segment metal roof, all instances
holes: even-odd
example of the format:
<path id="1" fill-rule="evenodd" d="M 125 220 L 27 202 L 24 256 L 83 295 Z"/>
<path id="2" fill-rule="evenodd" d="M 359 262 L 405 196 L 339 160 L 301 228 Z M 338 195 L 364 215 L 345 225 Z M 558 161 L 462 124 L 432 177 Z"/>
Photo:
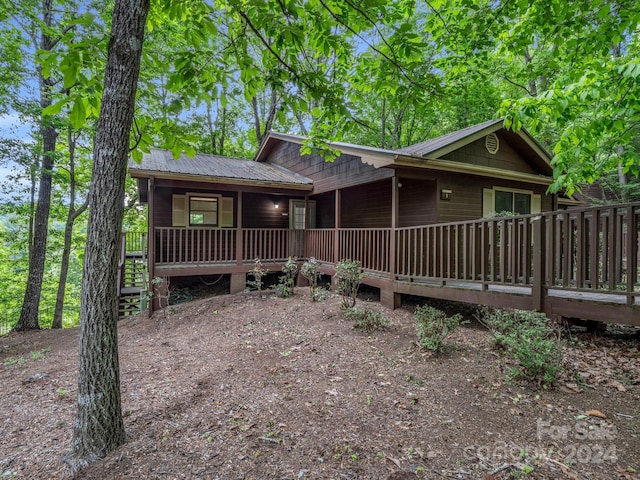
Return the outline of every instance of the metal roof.
<path id="1" fill-rule="evenodd" d="M 170 151 L 152 148 L 149 153 L 144 154 L 140 164 L 130 159 L 129 170 L 135 176 L 165 176 L 182 175 L 201 178 L 205 180 L 231 180 L 235 183 L 243 183 L 276 184 L 298 186 L 312 185 L 312 180 L 280 166 L 243 159 L 207 154 L 196 154 L 193 158 L 189 158 L 183 153 L 179 159 L 175 160 Z"/>
<path id="2" fill-rule="evenodd" d="M 484 130 L 498 125 L 502 125 L 504 119 L 498 119 L 485 122 L 459 130 L 422 142 L 402 148 L 397 150 L 397 153 L 407 155 L 423 157 L 431 154 L 441 149 Z"/>

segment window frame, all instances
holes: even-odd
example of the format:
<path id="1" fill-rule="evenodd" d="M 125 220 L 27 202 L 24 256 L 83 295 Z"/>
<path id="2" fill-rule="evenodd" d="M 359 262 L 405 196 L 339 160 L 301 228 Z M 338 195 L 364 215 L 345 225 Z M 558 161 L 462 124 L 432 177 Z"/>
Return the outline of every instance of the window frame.
<path id="1" fill-rule="evenodd" d="M 221 194 L 193 192 L 187 192 L 180 194 L 173 194 L 171 207 L 172 211 L 172 227 L 191 228 L 233 228 L 233 223 L 235 202 L 233 197 L 226 197 Z M 191 198 L 213 199 L 217 200 L 216 224 L 191 224 Z"/>
<path id="2" fill-rule="evenodd" d="M 511 212 L 514 212 L 513 208 L 515 207 L 515 194 L 529 195 L 529 213 L 523 213 L 517 215 L 527 215 L 540 213 L 542 209 L 542 203 L 541 194 L 537 194 L 533 190 L 529 190 L 498 186 L 494 186 L 491 188 L 487 188 L 483 189 L 483 217 L 487 217 L 489 215 L 498 213 L 496 210 L 496 192 L 504 192 L 513 194 L 512 199 Z M 489 208 L 485 204 L 489 195 L 491 199 L 491 207 Z"/>
<path id="3" fill-rule="evenodd" d="M 186 222 L 188 227 L 195 228 L 200 228 L 209 227 L 216 228 L 220 226 L 220 201 L 221 195 L 215 194 L 194 194 L 186 194 Z M 192 223 L 191 219 L 192 211 L 191 204 L 192 200 L 201 200 L 207 202 L 211 202 L 215 201 L 216 208 L 215 211 L 215 223 Z"/>

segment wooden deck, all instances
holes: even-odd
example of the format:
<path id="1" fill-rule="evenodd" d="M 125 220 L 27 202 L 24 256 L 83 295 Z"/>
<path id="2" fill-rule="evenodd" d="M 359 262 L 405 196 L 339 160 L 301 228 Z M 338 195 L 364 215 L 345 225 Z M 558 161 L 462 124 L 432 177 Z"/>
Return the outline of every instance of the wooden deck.
<path id="1" fill-rule="evenodd" d="M 551 212 L 543 214 L 401 228 L 356 229 L 348 228 L 296 230 L 280 229 L 206 229 L 156 228 L 149 251 L 154 261 L 152 268 L 155 275 L 190 275 L 224 273 L 238 274 L 249 271 L 257 256 L 274 271 L 290 256 L 319 259 L 325 273 L 332 273 L 338 260 L 346 258 L 360 260 L 365 273 L 364 283 L 381 288 L 382 303 L 398 307 L 401 294 L 407 294 L 495 306 L 537 310 L 552 315 L 640 326 L 640 280 L 638 260 L 640 251 L 640 203 Z"/>

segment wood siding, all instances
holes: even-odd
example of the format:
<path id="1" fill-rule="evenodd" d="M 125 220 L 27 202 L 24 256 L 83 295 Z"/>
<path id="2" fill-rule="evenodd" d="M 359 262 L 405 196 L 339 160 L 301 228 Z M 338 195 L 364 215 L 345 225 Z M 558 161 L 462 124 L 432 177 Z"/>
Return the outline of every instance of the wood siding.
<path id="1" fill-rule="evenodd" d="M 546 186 L 485 177 L 434 171 L 431 179 L 425 178 L 425 172 L 418 169 L 399 169 L 397 173 L 403 186 L 400 190 L 400 226 L 410 226 L 440 222 L 450 222 L 474 220 L 483 217 L 482 203 L 483 199 L 482 192 L 484 188 L 500 187 L 510 189 L 526 190 L 541 195 L 541 208 L 542 212 L 553 210 L 553 195 L 546 195 Z M 408 220 L 407 216 L 411 216 L 411 209 L 417 207 L 416 200 L 412 200 L 407 204 L 407 198 L 403 192 L 406 184 L 408 190 L 415 189 L 414 195 L 421 197 L 428 194 L 430 186 L 433 185 L 433 195 L 428 195 L 427 202 L 434 202 L 436 217 L 429 217 L 427 212 L 429 207 L 424 206 L 424 221 L 420 222 L 415 219 Z M 442 189 L 451 190 L 451 200 L 440 200 L 440 193 Z M 415 186 L 412 181 L 418 182 Z M 425 180 L 420 180 L 421 176 Z"/>
<path id="2" fill-rule="evenodd" d="M 341 219 L 340 226 L 343 228 L 389 228 L 391 225 L 391 182 L 388 180 L 344 189 L 341 192 Z"/>
<path id="3" fill-rule="evenodd" d="M 289 199 L 292 198 L 304 199 L 304 197 L 290 197 L 250 193 L 245 193 L 243 196 L 243 213 L 242 222 L 243 228 L 289 228 Z M 275 202 L 278 202 L 279 208 L 275 209 Z"/>
<path id="4" fill-rule="evenodd" d="M 218 194 L 224 197 L 230 197 L 234 199 L 234 209 L 233 226 L 237 225 L 236 209 L 237 201 L 237 192 L 233 192 L 217 190 L 213 190 L 200 188 L 182 188 L 156 187 L 154 194 L 154 200 L 153 217 L 155 227 L 172 227 L 172 197 L 174 194 L 183 195 L 187 193 Z"/>
<path id="5" fill-rule="evenodd" d="M 498 134 L 500 144 L 498 152 L 494 154 L 489 153 L 485 147 L 485 137 L 477 140 L 450 153 L 443 156 L 442 159 L 468 164 L 507 170 L 532 174 L 537 174 L 533 167 L 508 143 L 504 136 Z"/>
<path id="6" fill-rule="evenodd" d="M 311 179 L 314 183 L 313 193 L 317 194 L 360 184 L 372 182 L 392 177 L 394 170 L 386 169 L 377 169 L 370 165 L 363 163 L 359 157 L 348 155 L 341 155 L 332 162 L 327 162 L 322 156 L 315 154 L 301 156 L 299 144 L 287 142 L 280 142 L 269 155 L 268 162 L 284 167 Z"/>
<path id="7" fill-rule="evenodd" d="M 424 180 L 405 178 L 400 177 L 398 183 L 402 185 L 399 189 L 399 205 L 398 226 L 401 227 L 430 224 L 436 222 L 438 218 L 437 207 L 437 182 L 434 180 Z"/>
<path id="8" fill-rule="evenodd" d="M 311 199 L 316 201 L 316 228 L 320 229 L 329 228 L 335 228 L 335 192 L 328 192 L 312 197 Z"/>

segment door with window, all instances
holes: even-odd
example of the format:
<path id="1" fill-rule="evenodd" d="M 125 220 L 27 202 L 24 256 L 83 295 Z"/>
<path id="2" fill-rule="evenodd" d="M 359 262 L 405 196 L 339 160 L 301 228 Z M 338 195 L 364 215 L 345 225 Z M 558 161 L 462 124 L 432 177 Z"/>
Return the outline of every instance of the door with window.
<path id="1" fill-rule="evenodd" d="M 316 202 L 312 200 L 307 202 L 304 200 L 295 200 L 291 199 L 289 203 L 290 251 L 292 256 L 304 257 L 304 230 L 307 228 L 315 228 L 316 224 Z"/>

